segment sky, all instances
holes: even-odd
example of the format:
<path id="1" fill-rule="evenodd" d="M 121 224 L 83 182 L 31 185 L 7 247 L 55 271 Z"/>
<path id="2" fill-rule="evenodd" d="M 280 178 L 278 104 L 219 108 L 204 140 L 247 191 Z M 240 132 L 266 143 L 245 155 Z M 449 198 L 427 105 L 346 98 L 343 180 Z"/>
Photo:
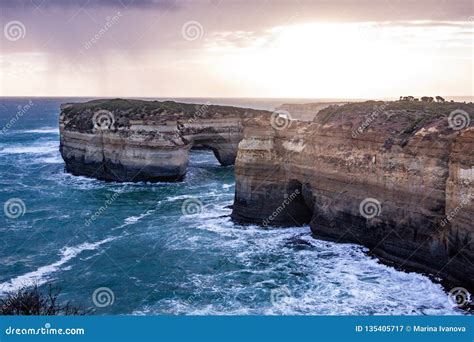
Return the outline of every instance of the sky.
<path id="1" fill-rule="evenodd" d="M 101 0 L 0 0 L 0 96 L 190 97 L 345 98 L 397 98 L 401 95 L 425 96 L 473 96 L 474 6 L 471 0 L 252 0 Z"/>

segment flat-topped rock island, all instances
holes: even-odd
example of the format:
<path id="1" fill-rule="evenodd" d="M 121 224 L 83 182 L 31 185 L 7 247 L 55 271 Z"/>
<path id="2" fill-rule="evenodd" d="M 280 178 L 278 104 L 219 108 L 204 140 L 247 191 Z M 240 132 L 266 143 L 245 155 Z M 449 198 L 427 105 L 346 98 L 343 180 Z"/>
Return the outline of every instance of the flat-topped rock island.
<path id="1" fill-rule="evenodd" d="M 67 171 L 75 175 L 82 175 L 104 180 L 129 182 L 134 181 L 179 181 L 184 177 L 188 163 L 188 153 L 191 148 L 207 148 L 213 151 L 218 161 L 225 166 L 234 164 L 239 143 L 243 136 L 243 119 L 261 115 L 264 111 L 206 104 L 189 104 L 185 103 L 115 99 L 110 100 L 96 100 L 85 103 L 63 104 L 61 108 L 60 121 L 60 151 L 65 162 Z"/>

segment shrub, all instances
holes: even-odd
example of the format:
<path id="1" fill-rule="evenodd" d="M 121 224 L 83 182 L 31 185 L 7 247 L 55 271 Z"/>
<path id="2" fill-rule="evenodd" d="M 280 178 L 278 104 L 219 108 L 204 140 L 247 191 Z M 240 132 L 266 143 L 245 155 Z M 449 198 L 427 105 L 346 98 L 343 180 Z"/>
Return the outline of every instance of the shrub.
<path id="1" fill-rule="evenodd" d="M 61 303 L 58 300 L 61 290 L 59 287 L 48 285 L 47 291 L 42 292 L 39 288 L 36 284 L 30 287 L 23 287 L 16 291 L 8 294 L 2 298 L 0 298 L 0 315 L 85 315 L 87 312 L 78 307 L 72 306 L 69 302 Z"/>

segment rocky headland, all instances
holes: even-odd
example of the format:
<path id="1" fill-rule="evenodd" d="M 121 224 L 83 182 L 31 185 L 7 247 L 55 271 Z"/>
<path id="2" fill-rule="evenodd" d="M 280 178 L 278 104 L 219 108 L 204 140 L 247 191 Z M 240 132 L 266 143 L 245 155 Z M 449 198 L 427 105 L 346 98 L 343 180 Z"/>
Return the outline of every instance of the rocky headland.
<path id="1" fill-rule="evenodd" d="M 343 242 L 354 242 L 368 247 L 374 255 L 399 266 L 423 271 L 474 291 L 474 208 L 472 197 L 474 174 L 474 128 L 470 118 L 474 112 L 474 105 L 461 103 L 387 102 L 370 101 L 329 107 L 319 111 L 312 122 L 303 122 L 281 117 L 260 117 L 246 122 L 244 137 L 240 144 L 235 167 L 236 191 L 232 217 L 239 222 L 283 226 L 308 224 L 316 237 Z M 286 108 L 291 115 L 291 105 Z"/>
<path id="2" fill-rule="evenodd" d="M 110 181 L 179 181 L 185 176 L 188 163 L 188 153 L 191 148 L 207 148 L 212 150 L 221 165 L 234 165 L 239 143 L 243 136 L 243 121 L 247 118 L 260 116 L 263 111 L 225 106 L 219 106 L 208 104 L 191 104 L 168 101 L 149 101 L 118 99 L 111 100 L 96 100 L 85 103 L 70 103 L 62 105 L 59 123 L 60 129 L 60 151 L 65 162 L 67 171 L 75 175 L 82 175 Z"/>
<path id="3" fill-rule="evenodd" d="M 60 118 L 61 150 L 68 172 L 107 180 L 122 181 L 141 181 L 180 180 L 185 176 L 190 148 L 210 148 L 223 166 L 235 163 L 236 189 L 232 217 L 236 222 L 275 226 L 309 225 L 315 237 L 325 239 L 362 244 L 383 260 L 404 268 L 423 271 L 457 286 L 462 286 L 474 293 L 474 206 L 472 200 L 474 173 L 474 127 L 471 119 L 474 112 L 474 105 L 462 103 L 432 103 L 409 101 L 380 102 L 374 101 L 315 107 L 314 114 L 309 113 L 311 104 L 294 108 L 314 117 L 311 121 L 291 120 L 292 104 L 279 108 L 289 114 L 223 106 L 186 104 L 182 103 L 115 99 L 63 105 Z"/>

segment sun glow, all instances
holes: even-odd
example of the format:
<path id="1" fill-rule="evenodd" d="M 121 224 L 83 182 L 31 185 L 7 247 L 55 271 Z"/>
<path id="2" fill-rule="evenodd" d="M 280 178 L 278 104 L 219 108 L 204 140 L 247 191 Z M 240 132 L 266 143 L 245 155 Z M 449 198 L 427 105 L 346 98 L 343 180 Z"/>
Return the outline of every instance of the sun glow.
<path id="1" fill-rule="evenodd" d="M 191 42 L 181 39 L 161 45 L 150 44 L 146 49 L 103 48 L 99 44 L 81 53 L 74 51 L 61 54 L 54 51 L 38 52 L 34 49 L 19 53 L 0 53 L 1 80 L 0 95 L 115 96 L 145 97 L 234 97 L 357 98 L 371 98 L 396 97 L 407 94 L 416 96 L 433 95 L 453 96 L 471 94 L 473 74 L 472 54 L 474 29 L 471 22 L 437 23 L 417 21 L 407 22 L 309 23 L 277 26 L 261 31 L 207 31 L 202 39 Z"/>
<path id="2" fill-rule="evenodd" d="M 373 23 L 350 24 L 311 23 L 281 27 L 277 27 L 265 33 L 265 39 L 256 45 L 250 40 L 246 46 L 214 44 L 209 47 L 208 54 L 215 66 L 211 67 L 216 74 L 232 80 L 237 84 L 248 86 L 248 95 L 292 97 L 345 97 L 360 98 L 386 95 L 388 91 L 396 96 L 410 91 L 414 93 L 426 91 L 426 87 L 432 87 L 435 92 L 440 83 L 445 81 L 445 77 L 440 77 L 438 71 L 443 69 L 445 51 L 436 38 L 440 36 L 439 28 L 430 38 L 426 27 L 414 27 L 408 29 Z M 418 81 L 417 88 L 413 88 L 413 84 L 406 85 L 409 79 Z M 451 69 L 466 67 L 467 59 Z M 469 86 L 469 79 L 467 74 L 465 80 L 456 80 Z M 443 31 L 444 37 L 449 36 L 450 31 Z"/>

